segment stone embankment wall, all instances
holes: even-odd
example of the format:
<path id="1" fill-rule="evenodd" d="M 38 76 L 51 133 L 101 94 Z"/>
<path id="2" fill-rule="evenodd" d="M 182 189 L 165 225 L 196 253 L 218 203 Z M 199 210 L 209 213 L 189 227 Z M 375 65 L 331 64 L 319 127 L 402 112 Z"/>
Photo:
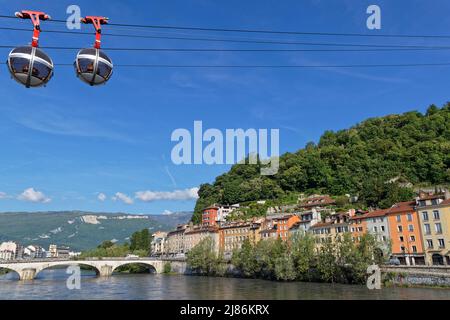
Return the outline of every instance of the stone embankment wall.
<path id="1" fill-rule="evenodd" d="M 450 287 L 450 266 L 385 266 L 381 268 L 384 280 L 385 280 L 396 285 L 419 286 L 435 286 Z"/>

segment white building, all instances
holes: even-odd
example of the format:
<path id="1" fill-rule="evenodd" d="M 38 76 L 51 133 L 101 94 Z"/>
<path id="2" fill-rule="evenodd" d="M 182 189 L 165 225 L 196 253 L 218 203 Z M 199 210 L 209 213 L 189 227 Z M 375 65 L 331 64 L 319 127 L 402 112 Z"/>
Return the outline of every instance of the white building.
<path id="1" fill-rule="evenodd" d="M 296 223 L 289 229 L 290 235 L 297 233 L 303 234 L 309 231 L 311 227 L 322 221 L 321 215 L 322 209 L 318 208 L 312 208 L 312 209 L 298 213 L 296 214 L 300 217 L 300 221 Z"/>
<path id="2" fill-rule="evenodd" d="M 3 242 L 0 246 L 0 260 L 15 260 L 22 259 L 24 254 L 24 250 L 23 246 L 15 242 L 10 241 L 8 242 Z"/>
<path id="3" fill-rule="evenodd" d="M 160 256 L 164 254 L 164 250 L 165 244 L 167 237 L 167 233 L 165 232 L 160 231 L 156 232 L 152 235 L 153 237 L 151 244 L 151 255 L 154 256 Z"/>
<path id="4" fill-rule="evenodd" d="M 41 259 L 46 257 L 46 253 L 44 249 L 41 246 L 37 245 L 28 245 L 24 250 L 24 255 L 26 258 L 35 259 Z"/>

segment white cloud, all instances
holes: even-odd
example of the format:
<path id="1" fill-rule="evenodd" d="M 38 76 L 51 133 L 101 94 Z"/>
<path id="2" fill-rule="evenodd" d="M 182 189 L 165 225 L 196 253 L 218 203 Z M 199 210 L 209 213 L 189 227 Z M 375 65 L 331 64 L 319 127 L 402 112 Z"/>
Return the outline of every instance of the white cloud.
<path id="1" fill-rule="evenodd" d="M 129 204 L 129 205 L 133 204 L 134 201 L 128 196 L 127 195 L 120 192 L 117 192 L 112 198 L 113 201 L 121 201 L 125 203 L 125 204 Z"/>
<path id="2" fill-rule="evenodd" d="M 8 198 L 8 195 L 4 192 L 0 192 L 0 200 L 3 199 L 4 199 Z"/>
<path id="3" fill-rule="evenodd" d="M 99 193 L 97 197 L 98 200 L 102 202 L 104 202 L 106 200 L 107 196 L 103 193 Z"/>
<path id="4" fill-rule="evenodd" d="M 163 210 L 165 211 L 161 214 L 164 215 L 171 215 L 174 213 L 172 211 L 168 210 Z"/>
<path id="5" fill-rule="evenodd" d="M 18 200 L 31 202 L 40 203 L 47 203 L 51 202 L 51 198 L 48 197 L 43 193 L 34 189 L 35 188 L 27 188 L 23 193 L 18 196 Z"/>
<path id="6" fill-rule="evenodd" d="M 176 190 L 171 192 L 159 191 L 144 191 L 136 192 L 135 197 L 140 200 L 145 202 L 149 202 L 161 200 L 189 200 L 198 199 L 198 194 L 199 188 L 195 187 L 190 189 L 180 190 Z"/>

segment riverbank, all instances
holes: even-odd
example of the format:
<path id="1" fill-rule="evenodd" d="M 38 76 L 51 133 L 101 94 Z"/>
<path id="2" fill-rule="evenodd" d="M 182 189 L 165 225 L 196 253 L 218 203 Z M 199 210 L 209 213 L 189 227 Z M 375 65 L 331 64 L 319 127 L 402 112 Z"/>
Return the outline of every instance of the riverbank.
<path id="1" fill-rule="evenodd" d="M 450 289 L 450 266 L 382 266 L 383 281 L 385 286 L 395 285 L 405 287 L 428 287 L 445 288 Z"/>
<path id="2" fill-rule="evenodd" d="M 379 290 L 369 290 L 363 285 L 345 285 L 320 283 L 280 282 L 251 279 L 185 276 L 181 275 L 147 274 L 116 274 L 109 278 L 98 278 L 91 272 L 82 272 L 81 290 L 68 290 L 65 284 L 68 276 L 64 270 L 44 270 L 35 281 L 27 283 L 22 283 L 12 278 L 14 274 L 0 277 L 0 299 L 55 300 L 187 300 L 319 300 L 324 299 L 357 300 L 361 299 L 374 300 L 386 300 L 399 299 L 416 300 L 437 299 L 446 300 L 450 299 L 450 294 L 448 290 L 444 290 L 425 288 L 406 288 L 392 287 Z"/>

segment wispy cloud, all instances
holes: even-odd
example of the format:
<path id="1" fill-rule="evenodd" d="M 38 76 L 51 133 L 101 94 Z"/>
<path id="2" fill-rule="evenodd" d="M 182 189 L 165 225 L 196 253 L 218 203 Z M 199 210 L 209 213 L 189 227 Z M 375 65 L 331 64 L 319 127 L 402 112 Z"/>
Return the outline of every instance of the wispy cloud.
<path id="1" fill-rule="evenodd" d="M 135 197 L 140 200 L 146 202 L 150 202 L 162 200 L 180 201 L 185 200 L 193 200 L 198 199 L 198 194 L 199 188 L 195 187 L 189 189 L 170 191 L 171 192 L 163 191 L 144 191 L 136 192 Z"/>
<path id="2" fill-rule="evenodd" d="M 104 138 L 112 140 L 117 140 L 125 142 L 133 142 L 130 138 L 108 129 L 101 127 L 98 123 L 91 120 L 84 119 L 51 112 L 47 111 L 43 111 L 32 115 L 20 116 L 14 118 L 15 122 L 29 129 L 30 129 L 50 134 L 86 137 L 93 137 Z"/>
<path id="3" fill-rule="evenodd" d="M 130 205 L 134 203 L 133 199 L 130 198 L 130 197 L 123 193 L 119 192 L 117 192 L 112 198 L 113 201 L 121 201 L 126 204 Z"/>
<path id="4" fill-rule="evenodd" d="M 0 200 L 5 199 L 7 199 L 9 196 L 4 192 L 0 192 Z"/>
<path id="5" fill-rule="evenodd" d="M 169 177 L 174 187 L 177 187 L 177 185 L 176 181 L 174 177 L 170 171 L 168 166 L 166 166 L 164 167 L 165 171 Z"/>
<path id="6" fill-rule="evenodd" d="M 97 197 L 98 200 L 102 202 L 104 202 L 107 198 L 107 196 L 103 193 L 99 193 Z"/>
<path id="7" fill-rule="evenodd" d="M 21 194 L 17 197 L 18 200 L 30 202 L 39 203 L 47 203 L 51 202 L 51 198 L 47 197 L 43 192 L 35 190 L 34 188 L 28 188 Z"/>

